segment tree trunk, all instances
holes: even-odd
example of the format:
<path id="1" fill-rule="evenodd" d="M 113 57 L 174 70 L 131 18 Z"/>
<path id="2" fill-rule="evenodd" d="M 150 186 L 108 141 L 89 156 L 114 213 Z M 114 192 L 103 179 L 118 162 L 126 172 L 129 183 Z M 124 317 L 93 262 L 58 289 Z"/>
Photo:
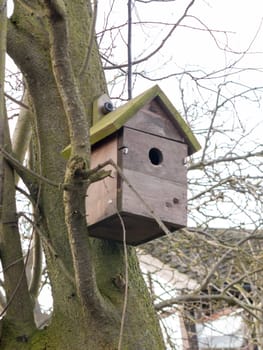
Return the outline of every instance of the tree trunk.
<path id="1" fill-rule="evenodd" d="M 41 239 L 46 259 L 54 303 L 54 311 L 49 325 L 43 330 L 28 328 L 17 330 L 4 319 L 1 343 L 1 349 L 63 350 L 72 349 L 94 349 L 98 350 L 117 349 L 120 342 L 120 332 L 125 290 L 122 285 L 115 283 L 119 276 L 125 276 L 125 260 L 122 244 L 89 238 L 86 223 L 84 203 L 86 187 L 76 180 L 77 171 L 72 171 L 72 165 L 77 166 L 76 159 L 81 160 L 82 167 L 87 173 L 89 168 L 89 155 L 88 126 L 86 134 L 82 131 L 91 123 L 92 101 L 107 90 L 96 42 L 89 39 L 92 19 L 91 5 L 83 1 L 70 0 L 56 1 L 47 0 L 40 6 L 37 1 L 26 2 L 15 1 L 15 10 L 8 24 L 8 52 L 21 70 L 25 79 L 32 111 L 31 118 L 34 169 L 42 178 L 33 176 L 25 172 L 20 173 L 29 190 L 34 204 L 35 222 L 35 230 Z M 128 285 L 128 302 L 125 316 L 124 329 L 121 349 L 143 350 L 164 349 L 160 328 L 147 290 L 141 275 L 134 248 L 128 248 L 128 257 L 129 278 Z M 70 142 L 74 153 L 68 163 L 63 159 L 61 152 Z M 72 185 L 73 190 L 64 191 L 62 184 L 66 181 Z M 82 65 L 86 60 L 88 50 L 90 50 L 88 65 Z M 54 187 L 44 179 L 52 180 Z"/>

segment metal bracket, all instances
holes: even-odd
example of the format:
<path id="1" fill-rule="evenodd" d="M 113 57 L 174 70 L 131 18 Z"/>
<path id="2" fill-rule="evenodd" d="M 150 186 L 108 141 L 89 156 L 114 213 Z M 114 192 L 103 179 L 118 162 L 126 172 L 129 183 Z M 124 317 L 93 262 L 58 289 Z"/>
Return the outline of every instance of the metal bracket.
<path id="1" fill-rule="evenodd" d="M 93 105 L 93 125 L 99 121 L 102 117 L 109 113 L 113 111 L 113 104 L 107 94 L 104 94 L 94 100 Z"/>

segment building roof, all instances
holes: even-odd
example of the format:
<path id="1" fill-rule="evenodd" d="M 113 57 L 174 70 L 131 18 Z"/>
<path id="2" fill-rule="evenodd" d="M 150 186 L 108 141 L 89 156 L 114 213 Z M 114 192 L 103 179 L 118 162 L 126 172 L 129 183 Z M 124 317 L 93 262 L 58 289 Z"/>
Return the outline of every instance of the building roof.
<path id="1" fill-rule="evenodd" d="M 171 277 L 166 282 L 171 291 L 176 291 L 185 297 L 184 305 L 195 313 L 196 320 L 203 323 L 204 318 L 230 306 L 248 310 L 252 305 L 260 305 L 262 294 L 262 283 L 258 273 L 262 268 L 261 260 L 263 244 L 263 230 L 254 231 L 233 229 L 208 229 L 204 230 L 190 229 L 177 230 L 174 234 L 165 236 L 140 246 L 139 255 L 148 254 L 160 261 L 158 274 L 162 274 L 162 264 L 166 265 L 166 270 L 173 269 L 178 273 Z M 153 272 L 154 277 L 157 272 Z M 165 274 L 161 277 L 165 279 Z"/>
<path id="2" fill-rule="evenodd" d="M 184 138 L 188 146 L 188 156 L 198 151 L 201 147 L 199 143 L 190 128 L 158 85 L 156 85 L 111 112 L 107 114 L 91 127 L 90 132 L 90 140 L 92 145 L 98 142 L 122 128 L 126 122 L 130 119 L 141 109 L 148 103 L 153 100 L 156 100 L 173 123 L 175 127 Z M 67 157 L 70 150 L 70 145 L 63 150 L 63 155 Z"/>
<path id="3" fill-rule="evenodd" d="M 203 230 L 193 229 L 185 229 L 179 230 L 172 234 L 147 243 L 139 247 L 147 254 L 150 254 L 159 260 L 201 284 L 213 270 L 208 285 L 217 286 L 219 289 L 234 280 L 243 280 L 242 287 L 246 287 L 247 276 L 244 271 L 244 266 L 252 270 L 257 268 L 258 258 L 262 250 L 263 230 L 254 231 L 233 229 L 216 229 Z"/>

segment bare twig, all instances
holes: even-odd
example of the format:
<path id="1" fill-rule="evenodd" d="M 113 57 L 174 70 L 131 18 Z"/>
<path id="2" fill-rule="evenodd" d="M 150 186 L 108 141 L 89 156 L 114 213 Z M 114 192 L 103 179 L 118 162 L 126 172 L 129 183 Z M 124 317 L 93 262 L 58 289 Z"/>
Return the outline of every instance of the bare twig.
<path id="1" fill-rule="evenodd" d="M 233 176 L 228 176 L 228 177 L 219 181 L 214 185 L 207 188 L 196 195 L 188 199 L 188 201 L 192 201 L 202 196 L 207 193 L 209 193 L 216 188 L 217 188 L 225 184 L 234 180 Z"/>
<path id="2" fill-rule="evenodd" d="M 183 14 L 173 26 L 172 28 L 165 37 L 162 41 L 157 48 L 150 53 L 144 57 L 135 61 L 132 62 L 132 65 L 135 65 L 143 62 L 146 61 L 153 56 L 162 49 L 162 48 L 171 36 L 174 31 L 180 24 L 187 15 L 187 14 L 189 10 L 193 5 L 195 1 L 196 0 L 192 0 L 188 5 L 185 10 Z M 127 67 L 127 64 L 118 65 L 114 64 L 112 65 L 114 66 L 108 66 L 104 68 L 109 70 L 118 68 L 116 69 Z"/>
<path id="3" fill-rule="evenodd" d="M 21 101 L 19 101 L 7 93 L 6 92 L 4 93 L 5 97 L 6 97 L 16 104 L 25 109 L 30 110 L 29 106 L 24 103 Z"/>
<path id="4" fill-rule="evenodd" d="M 231 156 L 224 157 L 220 157 L 216 159 L 208 161 L 201 161 L 193 164 L 188 167 L 188 170 L 202 169 L 205 167 L 211 166 L 215 164 L 226 162 L 233 162 L 239 160 L 247 160 L 248 158 L 257 157 L 262 157 L 263 155 L 263 151 L 258 151 L 260 152 L 249 152 L 243 155 Z"/>
<path id="5" fill-rule="evenodd" d="M 124 326 L 126 313 L 128 300 L 128 287 L 129 283 L 128 266 L 128 257 L 126 241 L 126 230 L 125 225 L 123 219 L 117 209 L 117 214 L 120 220 L 123 232 L 123 247 L 124 251 L 125 267 L 125 283 L 124 298 L 122 315 L 121 322 L 120 332 L 119 337 L 118 350 L 122 350 L 122 345 Z"/>
<path id="6" fill-rule="evenodd" d="M 127 61 L 128 65 L 127 78 L 128 98 L 128 100 L 132 99 L 132 0 L 128 0 L 127 7 L 128 5 L 128 30 L 127 49 Z"/>
<path id="7" fill-rule="evenodd" d="M 29 175 L 29 176 L 37 179 L 42 182 L 54 187 L 61 188 L 61 185 L 35 172 L 24 166 L 18 161 L 9 153 L 2 147 L 0 147 L 0 151 L 6 159 L 14 168 L 18 173 L 21 178 L 23 179 L 23 174 L 25 174 Z"/>
<path id="8" fill-rule="evenodd" d="M 120 167 L 111 159 L 108 160 L 98 165 L 93 169 L 92 169 L 87 173 L 91 175 L 95 172 L 97 172 L 101 169 L 108 165 L 110 165 L 114 167 L 119 175 L 122 179 L 128 186 L 135 195 L 138 198 L 148 211 L 148 212 L 151 216 L 157 223 L 166 235 L 172 234 L 169 230 L 161 220 L 155 213 L 152 207 L 147 203 L 145 201 L 138 191 L 134 188 L 128 179 L 123 173 Z"/>
<path id="9" fill-rule="evenodd" d="M 86 56 L 85 58 L 79 74 L 79 78 L 81 78 L 86 70 L 89 64 L 89 59 L 90 59 L 94 41 L 95 39 L 95 30 L 97 15 L 98 1 L 96 0 L 94 0 L 93 10 L 93 14 L 89 32 L 89 35 L 88 44 Z"/>
<path id="10" fill-rule="evenodd" d="M 21 285 L 23 280 L 25 277 L 25 272 L 27 264 L 29 259 L 31 242 L 32 240 L 32 236 L 31 238 L 28 245 L 27 253 L 25 261 L 23 265 L 23 269 L 20 276 L 19 281 L 18 279 L 17 284 L 6 303 L 5 307 L 3 309 L 0 314 L 0 319 L 5 314 L 7 310 L 10 306 L 16 296 L 17 293 Z"/>
<path id="11" fill-rule="evenodd" d="M 141 202 L 145 207 L 148 211 L 149 213 L 166 235 L 170 235 L 171 233 L 169 230 L 161 220 L 155 213 L 153 209 L 149 204 L 145 202 L 145 201 L 136 189 L 133 187 L 128 179 L 123 173 L 120 167 L 111 159 L 107 161 L 100 166 L 104 166 L 109 164 L 113 166 L 116 170 L 120 176 L 126 183 L 131 190 Z"/>
<path id="12" fill-rule="evenodd" d="M 223 294 L 209 295 L 200 295 L 192 294 L 190 295 L 183 295 L 168 299 L 161 302 L 155 305 L 155 309 L 158 311 L 162 310 L 163 308 L 168 307 L 174 304 L 196 303 L 200 302 L 213 301 L 224 301 L 230 304 L 234 303 L 246 311 L 250 314 L 257 319 L 262 321 L 262 319 L 252 310 L 256 311 L 260 311 L 262 310 L 257 308 L 252 306 L 250 306 L 243 302 L 232 296 L 228 296 Z"/>
<path id="13" fill-rule="evenodd" d="M 22 213 L 20 213 L 20 216 L 24 217 L 32 226 L 43 242 L 57 260 L 60 267 L 62 271 L 69 281 L 70 282 L 74 285 L 75 283 L 74 279 L 68 271 L 65 266 L 63 262 L 57 253 L 52 245 L 49 241 L 41 231 L 38 225 L 35 224 L 26 214 Z"/>
<path id="14" fill-rule="evenodd" d="M 0 21 L 1 25 L 0 36 L 0 147 L 3 147 L 4 143 L 4 132 L 6 121 L 6 112 L 4 102 L 4 88 L 5 66 L 6 40 L 7 30 L 7 25 L 6 12 L 7 2 L 4 0 L 0 0 Z M 1 217 L 3 201 L 4 171 L 4 160 L 2 155 L 0 153 L 0 217 Z"/>
<path id="15" fill-rule="evenodd" d="M 81 99 L 78 85 L 74 73 L 70 56 L 68 44 L 68 26 L 65 5 L 63 1 L 55 0 L 45 0 L 46 6 L 48 11 L 49 25 L 50 48 L 52 60 L 52 66 L 54 75 L 61 98 L 65 113 L 67 117 L 70 131 L 70 138 L 72 149 L 72 156 L 80 155 L 87 159 L 90 153 L 89 136 L 88 120 L 84 106 Z"/>
<path id="16" fill-rule="evenodd" d="M 17 1 L 26 11 L 30 13 L 35 12 L 36 12 L 36 9 L 33 8 L 31 3 L 30 5 L 27 0 L 17 0 Z"/>

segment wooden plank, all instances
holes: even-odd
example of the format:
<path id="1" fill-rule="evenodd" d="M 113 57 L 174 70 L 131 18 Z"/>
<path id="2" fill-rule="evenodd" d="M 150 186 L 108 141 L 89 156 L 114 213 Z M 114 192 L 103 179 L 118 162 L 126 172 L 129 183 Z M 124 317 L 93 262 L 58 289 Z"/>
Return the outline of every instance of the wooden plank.
<path id="1" fill-rule="evenodd" d="M 175 122 L 173 121 L 166 115 L 158 113 L 155 113 L 149 110 L 149 106 L 146 107 L 148 108 L 144 108 L 137 112 L 131 119 L 126 122 L 125 126 L 151 134 L 157 135 L 166 138 L 174 140 L 185 143 L 184 139 L 179 133 L 175 125 Z"/>
<path id="2" fill-rule="evenodd" d="M 151 175 L 162 179 L 176 182 L 186 186 L 186 168 L 184 165 L 184 160 L 187 155 L 187 145 L 177 142 L 165 139 L 164 138 L 151 135 L 124 127 L 122 141 L 123 142 L 122 147 L 126 147 L 127 151 L 122 154 L 122 165 L 123 169 L 128 169 Z M 155 152 L 161 151 L 162 162 L 160 158 L 160 164 L 154 164 L 154 157 L 152 160 L 149 153 L 151 149 Z M 158 153 L 157 155 L 157 161 L 158 159 Z"/>
<path id="3" fill-rule="evenodd" d="M 164 235 L 164 233 L 159 227 L 157 223 L 153 220 L 149 218 L 138 215 L 131 215 L 128 213 L 121 212 L 121 216 L 124 222 L 126 234 L 126 243 L 132 245 L 136 245 L 141 244 Z M 99 238 L 123 242 L 123 231 L 119 217 L 116 214 L 89 227 L 90 236 L 94 237 Z M 176 229 L 182 228 L 180 226 L 167 223 L 166 224 L 172 233 Z"/>
<path id="4" fill-rule="evenodd" d="M 131 184 L 149 206 L 153 209 L 155 214 L 163 221 L 182 226 L 186 226 L 187 222 L 187 186 L 182 186 L 182 184 L 160 179 L 157 177 L 128 169 L 124 169 L 124 174 L 128 179 Z M 144 216 L 149 218 L 151 215 L 145 206 L 124 181 L 122 183 L 122 200 L 119 204 L 119 210 L 123 212 L 128 212 L 132 214 Z"/>
<path id="5" fill-rule="evenodd" d="M 116 213 L 117 197 L 117 175 L 115 170 L 111 166 L 107 166 L 104 170 L 112 170 L 112 176 L 108 177 L 101 181 L 91 184 L 87 192 L 86 203 L 86 207 L 87 223 L 92 224 L 109 216 Z M 98 147 L 94 147 L 92 151 L 91 158 L 91 167 L 93 168 L 111 158 L 113 160 L 117 163 L 117 136 L 111 137 L 100 143 Z"/>

